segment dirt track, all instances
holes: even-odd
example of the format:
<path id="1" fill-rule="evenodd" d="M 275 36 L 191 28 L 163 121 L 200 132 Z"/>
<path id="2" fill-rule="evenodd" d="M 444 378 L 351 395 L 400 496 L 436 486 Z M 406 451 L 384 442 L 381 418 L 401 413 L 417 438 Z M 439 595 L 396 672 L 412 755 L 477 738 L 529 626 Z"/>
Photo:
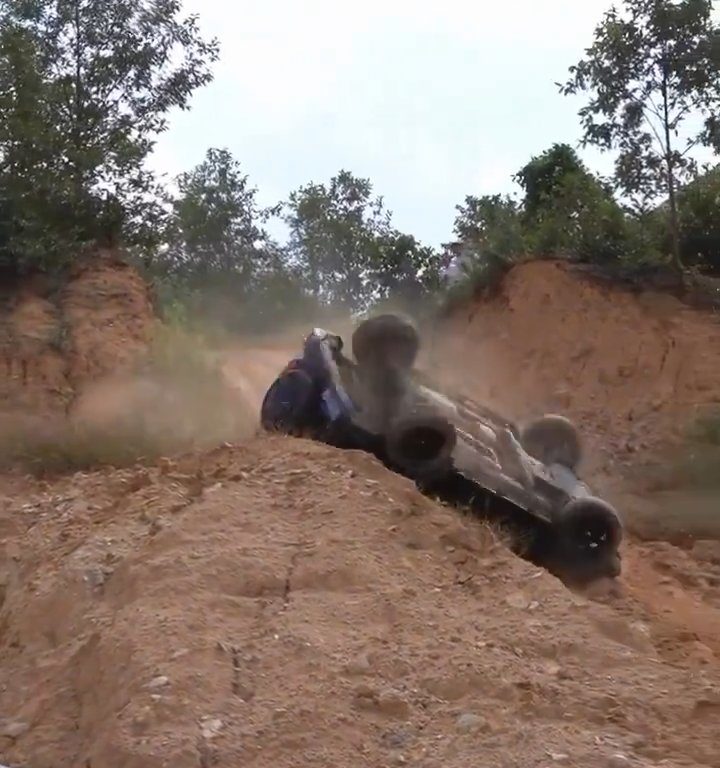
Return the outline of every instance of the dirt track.
<path id="1" fill-rule="evenodd" d="M 0 761 L 14 768 L 207 768 L 211 766 L 519 766 L 720 766 L 720 542 L 703 542 L 691 553 L 664 543 L 628 543 L 624 549 L 624 575 L 616 587 L 600 584 L 587 596 L 573 595 L 549 575 L 514 557 L 480 524 L 433 503 L 369 458 L 295 440 L 245 437 L 240 444 L 203 454 L 161 461 L 155 467 L 87 473 L 44 482 L 11 475 L 0 478 Z M 571 333 L 558 348 L 568 354 L 543 361 L 538 351 L 543 334 L 512 313 L 554 302 L 550 270 L 533 281 L 551 293 L 546 303 L 518 275 L 498 301 L 473 312 L 474 331 L 461 319 L 439 348 L 460 357 L 471 392 L 519 416 L 532 395 L 543 408 L 554 399 L 559 377 L 573 388 L 560 396 L 573 417 L 586 412 L 591 451 L 600 456 L 626 437 L 625 419 L 613 417 L 633 401 L 652 405 L 653 374 L 638 388 L 599 380 L 592 357 L 575 371 Z M 266 386 L 300 341 L 293 333 L 273 344 L 242 344 L 225 355 L 224 373 L 253 414 Z M 647 444 L 667 439 L 680 422 L 674 400 L 639 412 Z M 703 354 L 687 392 L 692 403 L 712 401 L 712 361 L 703 345 L 687 347 Z M 633 321 L 653 361 L 652 324 L 641 327 L 633 302 L 614 304 L 616 329 Z M 587 320 L 595 310 L 594 287 L 572 292 Z M 672 321 L 671 335 L 678 340 L 699 316 Z M 632 515 L 637 496 L 613 487 Z M 504 359 L 492 339 L 504 332 Z M 604 483 L 607 476 L 595 469 L 589 479 Z"/>

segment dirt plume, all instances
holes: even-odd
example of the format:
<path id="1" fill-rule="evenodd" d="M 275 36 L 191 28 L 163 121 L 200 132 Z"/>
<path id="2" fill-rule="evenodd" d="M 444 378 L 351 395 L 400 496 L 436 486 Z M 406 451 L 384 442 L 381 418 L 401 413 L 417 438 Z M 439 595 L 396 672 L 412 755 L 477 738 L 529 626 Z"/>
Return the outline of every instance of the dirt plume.
<path id="1" fill-rule="evenodd" d="M 208 446 L 250 435 L 256 427 L 255 404 L 222 376 L 221 360 L 201 336 L 160 324 L 154 315 L 149 289 L 136 270 L 112 253 L 101 253 L 92 261 L 79 266 L 62 286 L 51 286 L 37 279 L 27 282 L 0 307 L 0 326 L 9 329 L 4 340 L 5 374 L 0 381 L 0 461 L 5 464 L 18 462 L 37 471 L 73 469 L 105 463 L 126 464 L 140 457 L 200 446 Z"/>

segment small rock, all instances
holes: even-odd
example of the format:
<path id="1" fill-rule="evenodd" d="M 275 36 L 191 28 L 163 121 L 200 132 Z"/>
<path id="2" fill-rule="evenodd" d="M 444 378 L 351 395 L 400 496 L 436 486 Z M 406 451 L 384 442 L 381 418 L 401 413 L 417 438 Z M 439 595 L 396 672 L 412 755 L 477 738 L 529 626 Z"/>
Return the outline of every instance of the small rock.
<path id="1" fill-rule="evenodd" d="M 403 730 L 397 730 L 384 733 L 381 738 L 382 745 L 387 748 L 397 750 L 408 747 L 412 741 L 413 736 L 410 732 Z"/>
<path id="2" fill-rule="evenodd" d="M 378 709 L 385 714 L 395 717 L 404 718 L 408 716 L 410 711 L 409 704 L 402 695 L 394 691 L 387 691 L 382 693 L 378 699 Z"/>
<path id="3" fill-rule="evenodd" d="M 21 721 L 5 721 L 0 723 L 0 735 L 7 738 L 16 739 L 28 732 L 30 728 L 29 724 Z"/>
<path id="4" fill-rule="evenodd" d="M 483 718 L 476 714 L 472 713 L 464 713 L 457 718 L 456 725 L 457 730 L 461 733 L 474 733 L 481 729 L 484 724 Z"/>
<path id="5" fill-rule="evenodd" d="M 167 686 L 170 682 L 168 677 L 164 676 L 157 676 L 150 681 L 145 687 L 150 690 L 155 690 Z"/>
<path id="6" fill-rule="evenodd" d="M 84 576 L 85 580 L 92 588 L 97 589 L 103 586 L 106 580 L 106 576 L 101 569 L 90 569 L 86 571 Z"/>
<path id="7" fill-rule="evenodd" d="M 550 752 L 549 756 L 553 762 L 560 763 L 566 763 L 570 760 L 570 756 L 565 753 L 560 753 Z"/>
<path id="8" fill-rule="evenodd" d="M 553 660 L 547 660 L 543 665 L 544 671 L 548 674 L 554 677 L 559 677 L 561 673 L 562 669 L 560 664 Z"/>
<path id="9" fill-rule="evenodd" d="M 127 481 L 128 492 L 133 493 L 147 486 L 152 482 L 150 474 L 145 468 L 137 472 Z"/>
<path id="10" fill-rule="evenodd" d="M 691 645 L 694 657 L 703 664 L 709 665 L 715 662 L 716 658 L 715 654 L 711 648 L 705 644 L 699 641 L 694 641 Z"/>
<path id="11" fill-rule="evenodd" d="M 201 721 L 201 734 L 204 739 L 209 740 L 217 736 L 222 729 L 223 723 L 220 719 L 214 718 L 204 718 Z"/>
<path id="12" fill-rule="evenodd" d="M 355 688 L 353 697 L 355 706 L 362 709 L 369 709 L 375 706 L 378 696 L 378 692 L 366 684 L 360 684 Z"/>
<path id="13" fill-rule="evenodd" d="M 720 565 L 720 541 L 704 540 L 700 540 L 695 542 L 692 548 L 692 555 L 699 560 Z"/>
<path id="14" fill-rule="evenodd" d="M 371 665 L 367 654 L 362 654 L 346 665 L 346 670 L 349 675 L 359 676 L 369 674 L 371 671 Z"/>
<path id="15" fill-rule="evenodd" d="M 515 592 L 505 597 L 505 603 L 511 607 L 521 610 L 526 610 L 530 606 L 531 602 L 523 592 Z"/>
<path id="16" fill-rule="evenodd" d="M 628 768 L 631 763 L 629 758 L 625 754 L 617 753 L 611 756 L 610 756 L 607 762 L 607 768 Z"/>
<path id="17" fill-rule="evenodd" d="M 170 458 L 162 457 L 157 460 L 157 465 L 160 471 L 161 475 L 166 475 L 175 469 L 175 464 Z"/>

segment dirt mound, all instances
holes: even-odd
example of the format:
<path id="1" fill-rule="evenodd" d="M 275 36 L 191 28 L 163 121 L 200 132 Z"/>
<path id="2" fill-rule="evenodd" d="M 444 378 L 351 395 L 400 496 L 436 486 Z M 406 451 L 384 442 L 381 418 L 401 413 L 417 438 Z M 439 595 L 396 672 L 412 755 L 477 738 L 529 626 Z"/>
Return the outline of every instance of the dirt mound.
<path id="1" fill-rule="evenodd" d="M 565 413 L 577 420 L 591 447 L 593 469 L 613 469 L 629 460 L 636 466 L 638 454 L 647 455 L 680 439 L 692 420 L 720 403 L 720 325 L 715 314 L 693 310 L 668 294 L 630 292 L 586 277 L 560 262 L 532 262 L 512 269 L 494 296 L 458 311 L 429 337 L 424 364 L 442 372 L 446 382 L 523 420 L 547 410 Z"/>
<path id="2" fill-rule="evenodd" d="M 607 606 L 567 592 L 555 579 L 509 554 L 482 525 L 430 502 L 371 458 L 293 439 L 267 438 L 204 456 L 161 462 L 158 468 L 76 475 L 52 485 L 17 479 L 0 502 L 2 608 L 0 612 L 0 761 L 11 765 L 117 767 L 244 765 L 262 766 L 515 765 L 715 765 L 720 721 L 719 668 L 708 644 L 705 654 L 668 654 L 666 626 L 644 610 L 635 596 L 607 597 Z"/>
<path id="3" fill-rule="evenodd" d="M 6 373 L 0 380 L 0 414 L 26 418 L 33 416 L 39 421 L 67 413 L 83 392 L 97 380 L 109 375 L 120 375 L 128 371 L 148 345 L 154 320 L 148 288 L 136 271 L 110 253 L 103 253 L 80 268 L 61 289 L 33 279 L 9 296 L 0 308 L 0 329 L 4 329 L 2 350 Z"/>

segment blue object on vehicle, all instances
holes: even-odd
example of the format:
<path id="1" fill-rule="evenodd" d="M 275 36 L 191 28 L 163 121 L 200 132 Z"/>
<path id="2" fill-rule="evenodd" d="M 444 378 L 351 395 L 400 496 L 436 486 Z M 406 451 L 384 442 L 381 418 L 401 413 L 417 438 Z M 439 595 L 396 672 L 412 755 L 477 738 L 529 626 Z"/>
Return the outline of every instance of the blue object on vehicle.
<path id="1" fill-rule="evenodd" d="M 313 419 L 315 409 L 313 402 L 317 396 L 317 391 L 311 376 L 301 367 L 299 361 L 292 361 L 285 370 L 273 383 L 266 393 L 261 409 L 261 422 L 264 428 L 269 430 L 292 431 L 305 425 Z"/>
<path id="2" fill-rule="evenodd" d="M 332 423 L 344 418 L 350 418 L 355 409 L 354 404 L 344 389 L 335 386 L 331 384 L 324 389 L 321 396 L 323 405 L 323 410 L 328 422 Z"/>

